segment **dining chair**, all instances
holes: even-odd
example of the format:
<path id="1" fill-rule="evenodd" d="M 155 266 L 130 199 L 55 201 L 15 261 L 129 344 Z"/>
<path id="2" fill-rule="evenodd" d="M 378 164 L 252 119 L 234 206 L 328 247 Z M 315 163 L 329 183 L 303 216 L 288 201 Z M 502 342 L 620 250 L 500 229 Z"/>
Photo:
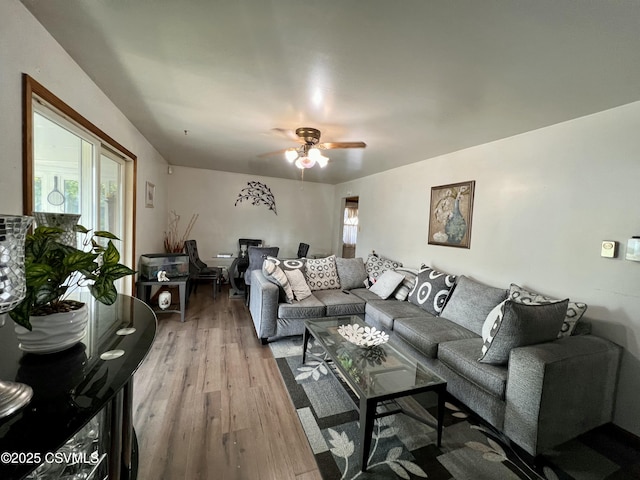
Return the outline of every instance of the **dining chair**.
<path id="1" fill-rule="evenodd" d="M 257 269 L 261 269 L 265 258 L 268 256 L 277 257 L 279 251 L 279 247 L 260 247 L 250 246 L 248 250 L 249 263 L 244 275 L 245 283 L 245 303 L 248 304 L 249 300 L 251 280 L 251 272 Z"/>
<path id="2" fill-rule="evenodd" d="M 196 240 L 186 240 L 184 244 L 185 251 L 189 256 L 190 264 L 189 271 L 190 269 L 189 288 L 189 295 L 197 290 L 197 282 L 204 280 L 213 282 L 213 295 L 215 299 L 217 291 L 220 287 L 221 269 L 214 267 L 210 267 L 200 259 L 198 252 L 197 244 Z"/>
<path id="3" fill-rule="evenodd" d="M 304 243 L 300 243 L 298 249 L 297 254 L 297 258 L 303 258 L 307 256 L 309 249 L 309 244 Z"/>

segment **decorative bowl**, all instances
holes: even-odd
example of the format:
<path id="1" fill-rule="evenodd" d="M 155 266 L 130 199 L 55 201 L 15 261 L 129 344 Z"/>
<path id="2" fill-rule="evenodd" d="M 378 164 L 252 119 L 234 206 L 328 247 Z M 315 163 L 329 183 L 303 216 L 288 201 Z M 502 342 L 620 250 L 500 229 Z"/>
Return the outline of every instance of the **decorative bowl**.
<path id="1" fill-rule="evenodd" d="M 347 324 L 338 326 L 338 333 L 349 342 L 361 347 L 370 347 L 380 345 L 388 342 L 389 338 L 388 334 L 371 326 L 363 326 L 352 324 Z"/>

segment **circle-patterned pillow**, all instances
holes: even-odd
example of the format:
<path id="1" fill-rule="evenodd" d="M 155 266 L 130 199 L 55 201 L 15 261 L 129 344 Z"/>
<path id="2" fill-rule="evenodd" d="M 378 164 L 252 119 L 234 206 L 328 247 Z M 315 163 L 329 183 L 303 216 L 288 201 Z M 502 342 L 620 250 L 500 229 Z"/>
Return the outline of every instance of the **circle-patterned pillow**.
<path id="1" fill-rule="evenodd" d="M 455 284 L 456 276 L 435 270 L 423 264 L 418 273 L 414 287 L 409 294 L 408 301 L 420 307 L 433 315 L 438 316 L 442 310 L 451 290 Z"/>

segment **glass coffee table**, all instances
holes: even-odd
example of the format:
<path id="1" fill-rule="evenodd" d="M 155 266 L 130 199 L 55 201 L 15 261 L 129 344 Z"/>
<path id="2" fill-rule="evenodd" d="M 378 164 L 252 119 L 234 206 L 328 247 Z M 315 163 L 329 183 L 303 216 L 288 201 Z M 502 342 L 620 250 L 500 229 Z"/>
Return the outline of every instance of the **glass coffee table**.
<path id="1" fill-rule="evenodd" d="M 360 420 L 359 424 L 361 471 L 366 471 L 375 419 L 398 413 L 404 413 L 419 421 L 437 429 L 437 447 L 441 445 L 446 389 L 446 381 L 421 364 L 399 345 L 394 345 L 392 340 L 384 344 L 372 347 L 360 347 L 346 340 L 338 331 L 340 325 L 358 325 L 364 328 L 369 326 L 357 316 L 345 316 L 316 319 L 309 319 L 305 321 L 302 362 L 305 363 L 309 340 L 312 336 L 326 352 L 330 363 L 342 379 L 340 383 L 347 386 L 354 395 L 350 395 L 359 411 Z M 386 403 L 426 391 L 436 392 L 438 399 L 437 418 L 435 422 L 402 408 L 396 401 L 393 408 L 388 408 L 381 412 L 377 412 L 378 404 Z"/>

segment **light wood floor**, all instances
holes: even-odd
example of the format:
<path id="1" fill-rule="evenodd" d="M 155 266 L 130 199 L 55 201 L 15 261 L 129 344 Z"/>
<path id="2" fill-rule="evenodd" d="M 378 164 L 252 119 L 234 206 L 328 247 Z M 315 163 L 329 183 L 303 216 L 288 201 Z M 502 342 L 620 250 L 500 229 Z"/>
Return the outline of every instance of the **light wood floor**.
<path id="1" fill-rule="evenodd" d="M 179 314 L 158 314 L 158 331 L 152 350 L 135 375 L 134 392 L 134 421 L 139 443 L 140 458 L 138 476 L 141 480 L 246 479 L 309 480 L 321 478 L 308 443 L 268 346 L 262 346 L 256 337 L 250 315 L 242 300 L 229 300 L 226 289 L 213 301 L 209 288 L 200 285 L 197 292 L 191 296 L 184 323 L 180 322 Z"/>

